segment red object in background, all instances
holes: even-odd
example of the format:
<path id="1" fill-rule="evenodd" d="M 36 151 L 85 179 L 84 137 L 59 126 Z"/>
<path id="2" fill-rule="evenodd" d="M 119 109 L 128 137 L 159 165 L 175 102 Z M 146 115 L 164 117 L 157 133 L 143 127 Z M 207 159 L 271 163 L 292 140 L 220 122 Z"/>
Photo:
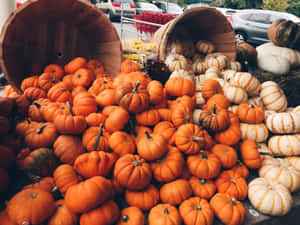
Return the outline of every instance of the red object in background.
<path id="1" fill-rule="evenodd" d="M 115 7 L 121 7 L 121 3 L 112 3 L 112 6 Z"/>
<path id="2" fill-rule="evenodd" d="M 132 4 L 131 3 L 130 8 L 136 8 L 136 5 Z"/>
<path id="3" fill-rule="evenodd" d="M 23 3 L 18 2 L 16 2 L 16 6 L 17 8 Z"/>
<path id="4" fill-rule="evenodd" d="M 231 24 L 233 20 L 232 21 L 232 16 L 230 15 L 226 15 L 226 17 L 230 22 Z"/>
<path id="5" fill-rule="evenodd" d="M 138 15 L 133 15 L 132 18 L 138 20 L 164 25 L 165 24 L 176 17 L 178 15 L 168 14 L 159 13 L 149 12 L 147 11 L 143 13 Z M 137 30 L 138 31 L 145 32 L 153 34 L 157 30 L 161 27 L 157 26 L 141 23 L 137 22 L 133 22 Z"/>

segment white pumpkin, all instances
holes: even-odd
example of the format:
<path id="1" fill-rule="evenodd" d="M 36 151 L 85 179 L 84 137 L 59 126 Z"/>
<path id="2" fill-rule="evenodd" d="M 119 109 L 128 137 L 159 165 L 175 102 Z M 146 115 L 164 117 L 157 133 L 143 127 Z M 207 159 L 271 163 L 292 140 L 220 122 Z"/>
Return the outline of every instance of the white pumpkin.
<path id="1" fill-rule="evenodd" d="M 263 102 L 261 98 L 262 97 L 256 96 L 258 97 L 252 97 L 248 99 L 247 103 L 250 104 L 258 106 L 263 108 L 264 106 Z"/>
<path id="2" fill-rule="evenodd" d="M 195 109 L 193 112 L 193 122 L 196 124 L 200 124 L 200 117 L 202 110 L 200 109 Z"/>
<path id="3" fill-rule="evenodd" d="M 171 52 L 170 51 L 174 53 L 181 54 L 187 57 L 192 57 L 194 55 L 195 51 L 195 47 L 193 41 L 189 40 L 180 40 L 174 39 L 168 44 L 167 48 L 169 52 Z"/>
<path id="4" fill-rule="evenodd" d="M 245 72 L 234 72 L 236 73 L 229 72 L 227 76 L 225 77 L 224 77 L 226 81 L 228 81 L 230 85 L 237 87 L 242 88 L 247 91 L 247 93 L 251 96 L 253 96 L 258 95 L 261 87 L 260 82 L 253 76 L 249 73 Z"/>
<path id="5" fill-rule="evenodd" d="M 228 59 L 226 56 L 221 53 L 214 53 L 207 55 L 205 59 L 206 68 L 215 67 L 216 67 L 220 70 L 225 69 L 227 65 Z"/>
<path id="6" fill-rule="evenodd" d="M 194 54 L 193 59 L 192 57 L 193 62 L 198 61 L 199 61 L 203 62 L 205 57 L 203 55 L 199 54 Z"/>
<path id="7" fill-rule="evenodd" d="M 283 159 L 287 161 L 290 163 L 297 169 L 300 171 L 300 157 L 292 156 L 294 157 L 287 157 Z"/>
<path id="8" fill-rule="evenodd" d="M 300 113 L 288 112 L 283 112 L 279 113 L 275 113 L 267 117 L 266 121 L 266 125 L 269 130 L 273 133 L 279 134 L 298 133 L 300 132 Z"/>
<path id="9" fill-rule="evenodd" d="M 293 112 L 295 108 L 293 107 L 288 107 L 286 110 L 286 112 Z"/>
<path id="10" fill-rule="evenodd" d="M 206 79 L 206 78 L 205 74 L 202 74 L 195 76 L 195 81 L 194 79 L 195 84 L 195 88 L 197 92 L 198 90 L 200 93 L 201 89 L 201 88 Z"/>
<path id="11" fill-rule="evenodd" d="M 195 77 L 194 73 L 190 72 L 192 71 L 180 70 L 175 70 L 177 71 L 172 72 L 169 78 L 169 79 L 174 78 L 176 78 L 189 79 L 194 81 L 195 79 Z"/>
<path id="12" fill-rule="evenodd" d="M 227 87 L 223 88 L 224 92 L 224 96 L 231 102 L 237 104 L 239 104 L 247 102 L 248 98 L 248 96 L 245 90 L 241 88 L 232 86 L 225 86 Z"/>
<path id="13" fill-rule="evenodd" d="M 258 56 L 259 59 L 260 55 L 264 56 L 273 55 L 278 56 L 282 58 L 286 58 L 289 62 L 291 66 L 292 67 L 296 67 L 300 65 L 300 51 L 297 51 L 289 48 L 281 47 L 277 46 L 271 42 L 264 44 L 259 46 L 256 48 Z"/>
<path id="14" fill-rule="evenodd" d="M 270 116 L 276 113 L 275 111 L 269 110 L 265 110 L 265 120 Z"/>
<path id="15" fill-rule="evenodd" d="M 208 54 L 213 52 L 215 48 L 212 42 L 207 41 L 203 40 L 199 40 L 196 44 L 195 46 L 198 51 L 203 54 Z"/>
<path id="16" fill-rule="evenodd" d="M 254 124 L 240 123 L 240 127 L 242 135 L 242 139 L 245 140 L 249 139 L 260 143 L 260 142 L 264 142 L 268 137 L 268 130 L 265 125 L 266 124 L 260 123 L 262 124 Z"/>
<path id="17" fill-rule="evenodd" d="M 203 97 L 201 92 L 196 92 L 195 97 L 196 106 L 198 107 L 202 107 L 206 102 L 204 98 Z"/>
<path id="18" fill-rule="evenodd" d="M 259 176 L 262 177 L 270 179 L 274 179 L 276 180 L 285 186 L 289 191 L 294 192 L 300 189 L 300 171 L 295 168 L 292 164 L 287 161 L 283 159 L 270 157 L 270 158 L 264 160 L 263 159 L 261 168 L 259 170 Z"/>
<path id="19" fill-rule="evenodd" d="M 225 70 L 221 72 L 221 76 L 225 81 L 229 82 L 229 80 L 233 78 L 236 73 L 236 71 L 234 70 L 228 69 L 226 70 Z"/>
<path id="20" fill-rule="evenodd" d="M 208 79 L 219 78 L 220 70 L 216 67 L 212 67 L 208 68 L 205 72 L 206 79 Z"/>
<path id="21" fill-rule="evenodd" d="M 269 154 L 270 153 L 271 155 L 271 152 L 268 147 L 265 143 L 257 143 L 257 148 L 260 153 L 268 153 Z"/>
<path id="22" fill-rule="evenodd" d="M 300 106 L 298 106 L 294 108 L 293 112 L 298 113 L 300 113 Z"/>
<path id="23" fill-rule="evenodd" d="M 248 188 L 248 197 L 253 207 L 264 214 L 276 216 L 282 216 L 286 214 L 291 210 L 293 201 L 292 197 L 289 190 L 285 186 L 281 184 L 277 181 L 273 179 L 261 178 L 256 178 L 249 183 Z"/>
<path id="24" fill-rule="evenodd" d="M 258 67 L 263 70 L 269 72 L 270 72 L 273 74 L 280 75 L 287 74 L 290 70 L 291 66 L 290 63 L 287 58 L 282 57 L 277 55 L 267 54 L 259 54 L 257 58 Z"/>
<path id="25" fill-rule="evenodd" d="M 261 89 L 260 96 L 262 99 L 264 103 L 265 108 L 268 110 L 272 110 L 278 112 L 283 112 L 286 110 L 287 106 L 287 101 L 286 97 L 281 89 L 278 85 L 278 84 L 272 81 L 267 81 L 261 84 Z"/>
<path id="26" fill-rule="evenodd" d="M 230 84 L 223 79 L 221 78 L 211 78 L 213 79 L 219 82 L 219 83 L 223 89 L 224 91 L 225 88 L 230 86 Z"/>
<path id="27" fill-rule="evenodd" d="M 229 107 L 228 110 L 229 111 L 234 113 L 235 115 L 237 111 L 237 109 L 239 105 L 233 105 Z"/>
<path id="28" fill-rule="evenodd" d="M 206 71 L 206 67 L 204 62 L 199 61 L 195 61 L 192 65 L 192 71 L 197 74 L 200 74 L 205 72 Z"/>
<path id="29" fill-rule="evenodd" d="M 279 154 L 289 156 L 293 156 L 300 155 L 300 134 L 295 134 L 291 135 L 283 135 L 273 136 L 269 139 L 268 143 L 268 147 L 273 154 Z"/>
<path id="30" fill-rule="evenodd" d="M 237 72 L 240 72 L 242 70 L 242 66 L 241 66 L 240 62 L 236 61 L 231 61 L 230 64 L 229 69 L 233 70 Z"/>
<path id="31" fill-rule="evenodd" d="M 168 67 L 171 72 L 178 70 L 183 70 L 187 71 L 191 69 L 191 66 L 187 60 L 184 56 L 179 54 L 175 54 L 171 53 L 166 58 L 165 63 L 167 67 Z"/>

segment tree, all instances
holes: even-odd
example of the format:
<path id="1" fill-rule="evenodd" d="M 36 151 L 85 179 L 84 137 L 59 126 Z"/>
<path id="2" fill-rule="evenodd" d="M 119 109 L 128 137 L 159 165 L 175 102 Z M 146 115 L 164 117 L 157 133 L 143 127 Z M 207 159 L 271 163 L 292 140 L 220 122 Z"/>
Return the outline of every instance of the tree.
<path id="1" fill-rule="evenodd" d="M 289 13 L 291 13 L 299 17 L 300 17 L 300 0 L 290 0 L 289 3 L 289 5 L 286 10 Z"/>
<path id="2" fill-rule="evenodd" d="M 240 9 L 254 9 L 261 8 L 263 2 L 261 1 L 263 0 L 224 0 L 223 7 L 227 8 Z"/>
<path id="3" fill-rule="evenodd" d="M 277 11 L 285 12 L 285 11 L 288 6 L 288 0 L 263 0 L 263 9 Z"/>

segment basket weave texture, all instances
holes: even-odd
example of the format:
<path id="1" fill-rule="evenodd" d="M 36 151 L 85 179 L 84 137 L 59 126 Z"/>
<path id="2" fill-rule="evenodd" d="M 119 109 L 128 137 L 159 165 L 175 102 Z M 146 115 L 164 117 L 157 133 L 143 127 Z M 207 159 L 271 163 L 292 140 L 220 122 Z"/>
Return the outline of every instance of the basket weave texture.
<path id="1" fill-rule="evenodd" d="M 76 57 L 83 57 L 87 59 L 97 59 L 103 63 L 107 73 L 113 76 L 119 73 L 120 64 L 122 60 L 122 51 L 120 39 L 114 27 L 105 14 L 94 5 L 85 0 L 29 0 L 12 13 L 4 25 L 0 37 L 0 66 L 6 77 L 13 87 L 18 90 L 23 79 L 31 75 L 31 64 L 40 64 L 44 66 L 51 63 L 57 62 L 64 64 Z"/>

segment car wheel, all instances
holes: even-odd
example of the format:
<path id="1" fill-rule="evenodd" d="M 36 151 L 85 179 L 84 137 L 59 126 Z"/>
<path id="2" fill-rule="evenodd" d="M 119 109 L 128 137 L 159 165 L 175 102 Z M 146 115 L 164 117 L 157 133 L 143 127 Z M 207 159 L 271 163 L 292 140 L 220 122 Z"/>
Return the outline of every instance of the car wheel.
<path id="1" fill-rule="evenodd" d="M 235 35 L 236 40 L 239 41 L 246 41 L 247 37 L 246 39 L 246 34 L 244 32 L 238 31 L 237 31 Z"/>
<path id="2" fill-rule="evenodd" d="M 114 19 L 113 15 L 111 11 L 108 12 L 108 18 L 111 19 L 109 20 L 113 22 L 114 20 Z"/>

